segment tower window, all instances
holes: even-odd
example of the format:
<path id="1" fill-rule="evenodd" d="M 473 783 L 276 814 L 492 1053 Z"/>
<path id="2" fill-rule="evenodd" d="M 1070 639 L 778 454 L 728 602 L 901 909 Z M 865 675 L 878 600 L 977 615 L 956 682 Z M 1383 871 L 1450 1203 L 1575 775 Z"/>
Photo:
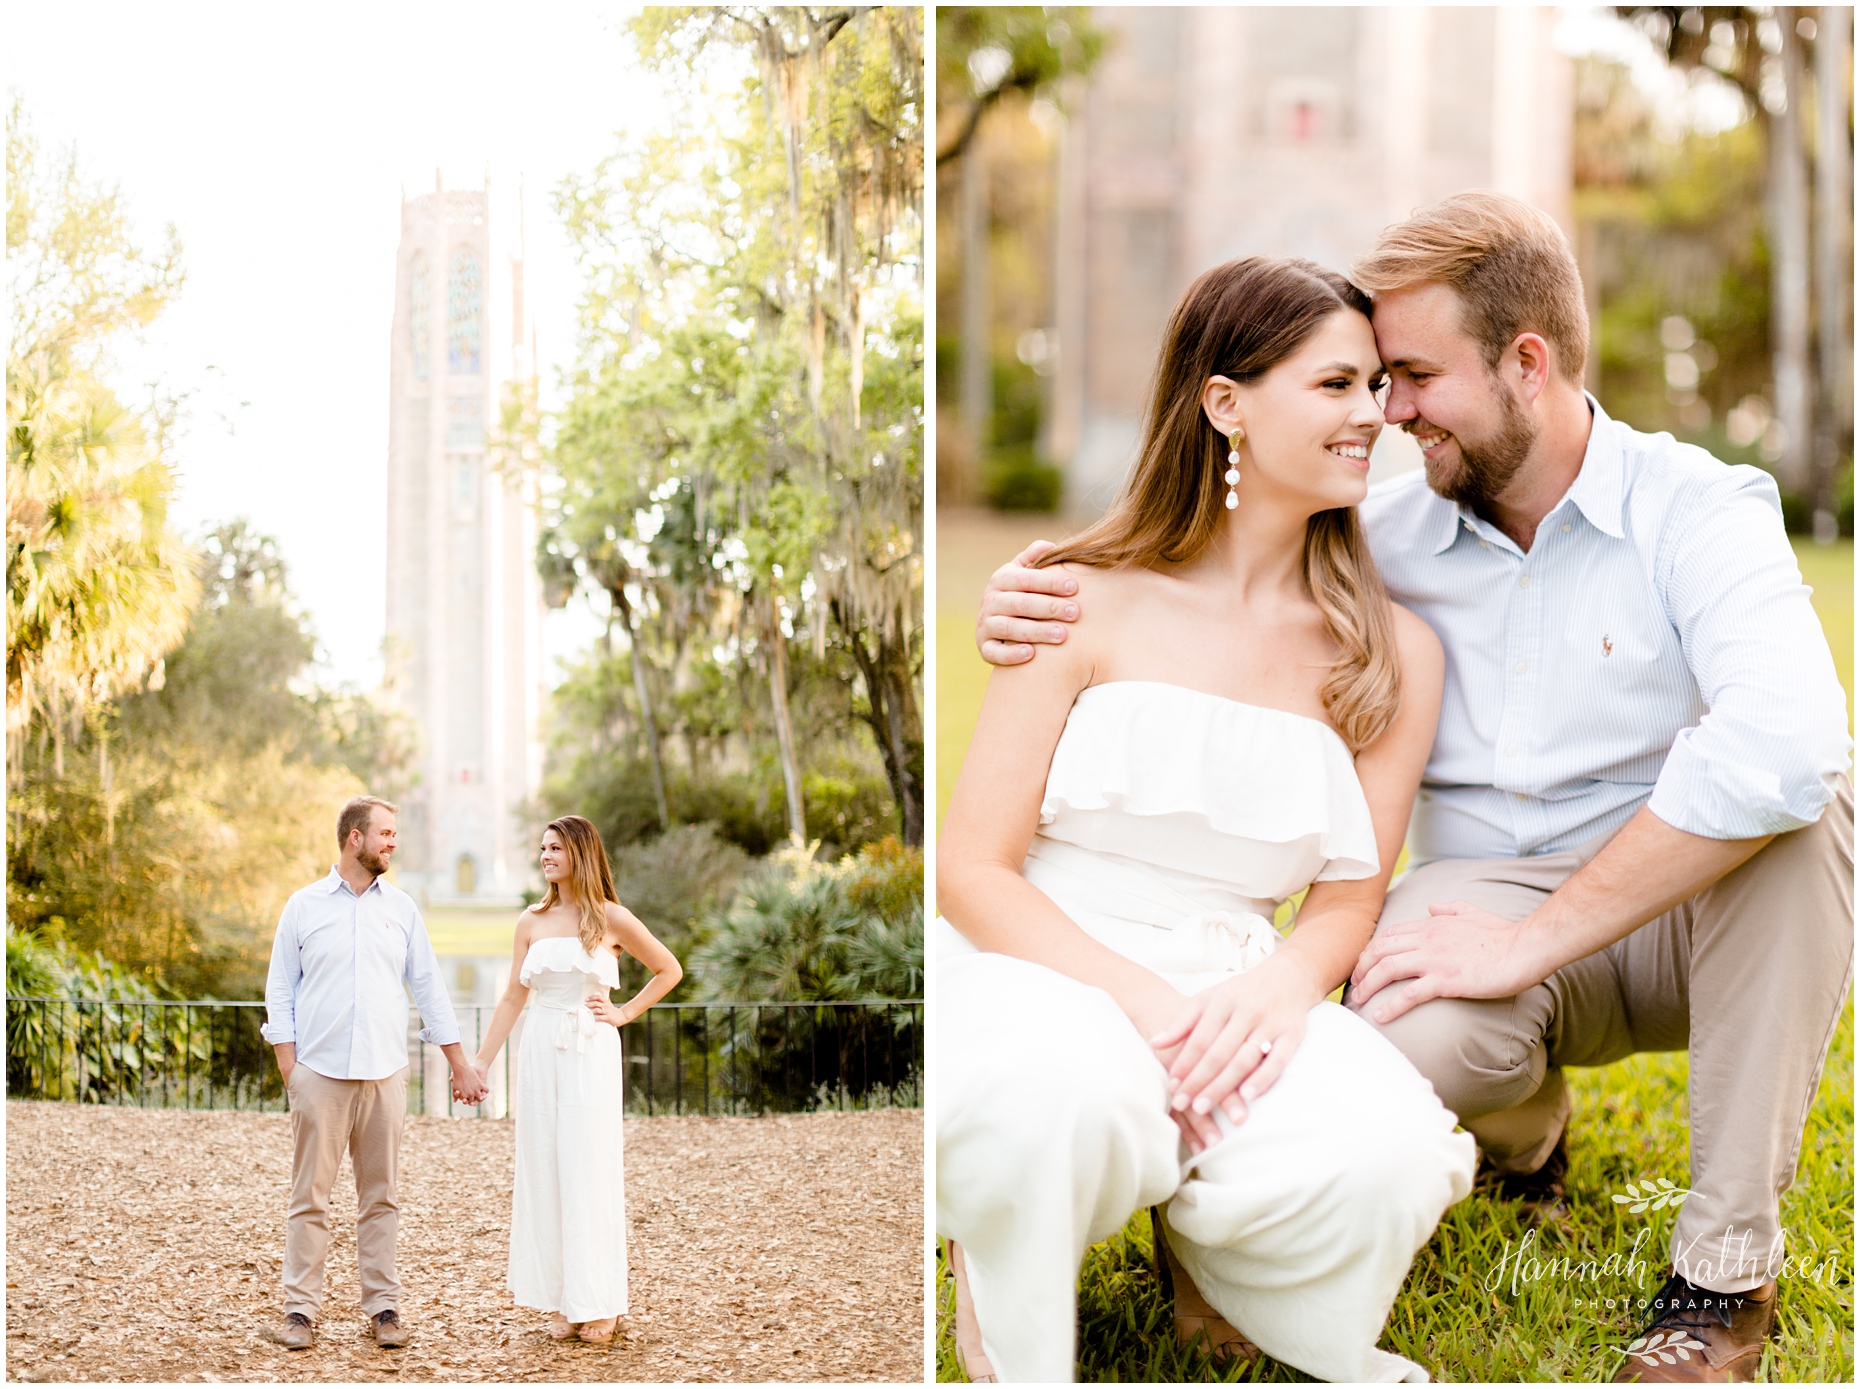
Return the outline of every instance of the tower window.
<path id="1" fill-rule="evenodd" d="M 448 346 L 449 368 L 453 374 L 478 374 L 481 368 L 482 330 L 482 276 L 477 258 L 468 250 L 461 250 L 451 263 L 448 287 Z"/>

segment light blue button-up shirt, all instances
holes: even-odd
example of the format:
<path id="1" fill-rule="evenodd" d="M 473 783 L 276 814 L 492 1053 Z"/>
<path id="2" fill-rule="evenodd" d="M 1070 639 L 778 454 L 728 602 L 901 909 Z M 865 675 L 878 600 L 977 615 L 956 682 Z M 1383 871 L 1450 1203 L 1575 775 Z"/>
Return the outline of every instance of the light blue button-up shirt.
<path id="1" fill-rule="evenodd" d="M 1446 679 L 1440 723 L 1408 835 L 1413 860 L 1523 856 L 1567 850 L 1619 827 L 1643 805 L 1675 828 L 1709 838 L 1746 838 L 1798 829 L 1817 820 L 1851 751 L 1843 690 L 1783 527 L 1777 485 L 1759 468 L 1724 465 L 1703 450 L 1612 421 L 1590 396 L 1593 426 L 1579 476 L 1539 526 L 1528 554 L 1491 524 L 1431 491 L 1419 471 L 1376 485 L 1361 508 L 1372 551 L 1393 598 L 1429 622 L 1446 649 Z"/>
<path id="2" fill-rule="evenodd" d="M 383 1079 L 407 1065 L 408 989 L 425 1024 L 419 1036 L 440 1047 L 461 1041 L 461 1035 L 424 922 L 411 896 L 379 878 L 358 897 L 334 867 L 327 878 L 295 892 L 285 906 L 275 935 L 266 988 L 267 1021 L 260 1030 L 270 1044 L 296 1043 L 296 1061 L 327 1077 L 357 1080 Z"/>

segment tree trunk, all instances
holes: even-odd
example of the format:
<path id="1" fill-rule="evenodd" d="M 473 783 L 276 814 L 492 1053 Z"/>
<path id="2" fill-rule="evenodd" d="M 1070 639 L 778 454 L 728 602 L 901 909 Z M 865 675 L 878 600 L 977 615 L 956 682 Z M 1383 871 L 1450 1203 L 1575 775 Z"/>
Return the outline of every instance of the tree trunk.
<path id="1" fill-rule="evenodd" d="M 992 390 L 992 294 L 989 251 L 989 179 L 985 145 L 977 141 L 962 161 L 959 199 L 961 263 L 959 407 L 961 422 L 979 480 L 986 450 L 991 440 Z"/>
<path id="2" fill-rule="evenodd" d="M 784 781 L 790 840 L 797 845 L 806 845 L 806 830 L 800 776 L 795 753 L 788 703 L 786 640 L 781 630 L 778 600 L 771 596 L 767 599 L 768 617 L 765 637 L 772 708 Z"/>
<path id="3" fill-rule="evenodd" d="M 876 656 L 868 648 L 863 634 L 848 622 L 839 603 L 832 604 L 834 617 L 847 639 L 867 688 L 869 709 L 864 717 L 875 737 L 899 813 L 901 838 L 907 845 L 922 846 L 925 832 L 923 734 L 906 636 L 892 638 L 880 629 Z M 902 634 L 906 629 L 901 619 L 894 628 Z"/>
<path id="4" fill-rule="evenodd" d="M 1816 120 L 1814 287 L 1818 336 L 1817 434 L 1812 483 L 1815 539 L 1829 544 L 1839 536 L 1833 485 L 1840 461 L 1852 451 L 1851 281 L 1851 149 L 1844 70 L 1851 43 L 1852 8 L 1823 5 L 1819 8 L 1815 50 Z"/>
<path id="5" fill-rule="evenodd" d="M 1776 415 L 1785 435 L 1777 472 L 1783 490 L 1800 495 L 1811 485 L 1810 466 L 1813 450 L 1809 339 L 1809 205 L 1802 114 L 1805 88 L 1800 40 L 1794 28 L 1800 12 L 1797 7 L 1777 7 L 1775 12 L 1781 33 L 1780 63 L 1784 80 L 1784 109 L 1769 115 L 1769 236 L 1772 261 L 1771 341 Z"/>
<path id="6" fill-rule="evenodd" d="M 609 589 L 612 602 L 621 615 L 629 643 L 629 662 L 636 694 L 640 705 L 641 717 L 652 773 L 656 809 L 662 831 L 668 830 L 671 825 L 665 789 L 665 782 L 660 741 L 645 672 L 645 660 L 638 637 L 633 612 L 622 583 Z"/>

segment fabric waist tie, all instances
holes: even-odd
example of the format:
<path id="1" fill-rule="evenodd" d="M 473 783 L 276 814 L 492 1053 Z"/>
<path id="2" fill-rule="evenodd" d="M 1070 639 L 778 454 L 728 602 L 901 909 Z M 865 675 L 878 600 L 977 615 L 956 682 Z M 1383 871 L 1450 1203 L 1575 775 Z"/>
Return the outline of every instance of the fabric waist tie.
<path id="1" fill-rule="evenodd" d="M 572 1043 L 577 1053 L 585 1054 L 588 1041 L 595 1035 L 596 1020 L 584 1004 L 564 1005 L 546 1003 L 539 998 L 534 1001 L 537 1008 L 557 1012 L 562 1015 L 554 1035 L 554 1047 L 559 1050 L 567 1050 Z"/>
<path id="2" fill-rule="evenodd" d="M 1152 866 L 1036 835 L 1022 869 L 1023 876 L 1071 914 L 1083 929 L 1124 954 L 1126 942 L 1105 937 L 1094 924 L 1128 923 L 1193 938 L 1169 942 L 1170 956 L 1201 955 L 1199 962 L 1180 961 L 1165 968 L 1248 970 L 1272 954 L 1282 942 L 1270 919 L 1275 907 L 1269 900 L 1249 898 L 1214 882 L 1189 888 Z"/>

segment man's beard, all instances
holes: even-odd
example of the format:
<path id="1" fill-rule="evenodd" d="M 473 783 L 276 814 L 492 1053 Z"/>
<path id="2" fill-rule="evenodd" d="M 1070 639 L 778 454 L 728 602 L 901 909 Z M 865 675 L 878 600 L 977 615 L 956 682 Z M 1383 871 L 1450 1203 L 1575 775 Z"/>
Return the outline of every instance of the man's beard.
<path id="1" fill-rule="evenodd" d="M 1490 503 L 1501 493 L 1522 466 L 1537 438 L 1536 426 L 1508 390 L 1498 390 L 1502 419 L 1494 436 L 1473 446 L 1460 435 L 1453 435 L 1460 455 L 1459 466 L 1449 473 L 1436 474 L 1434 467 L 1427 468 L 1429 488 L 1446 499 L 1478 511 Z"/>
<path id="2" fill-rule="evenodd" d="M 388 871 L 389 864 L 387 854 L 373 853 L 361 848 L 357 853 L 357 861 L 361 867 L 378 878 Z"/>

